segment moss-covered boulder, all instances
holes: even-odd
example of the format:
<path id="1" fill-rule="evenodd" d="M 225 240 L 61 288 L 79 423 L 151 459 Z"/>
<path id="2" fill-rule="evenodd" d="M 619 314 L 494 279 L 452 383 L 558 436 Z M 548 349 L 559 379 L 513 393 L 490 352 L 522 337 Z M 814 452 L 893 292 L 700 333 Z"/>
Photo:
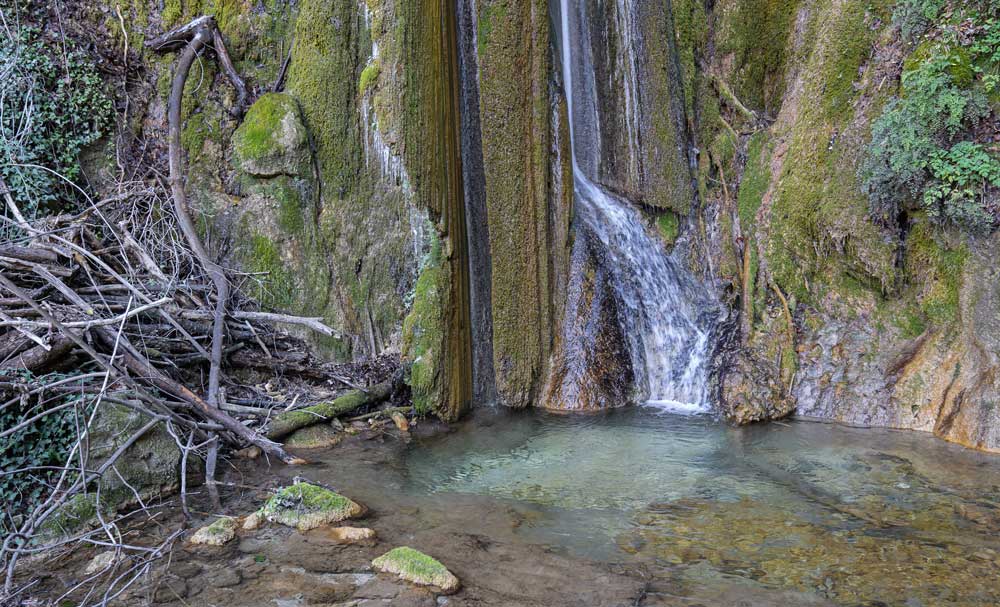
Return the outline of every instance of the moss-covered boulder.
<path id="1" fill-rule="evenodd" d="M 397 575 L 399 578 L 418 585 L 436 588 L 445 593 L 454 593 L 460 586 L 460 581 L 445 566 L 435 559 L 423 553 L 408 547 L 398 547 L 377 558 L 372 562 L 372 566 L 378 571 Z"/>
<path id="2" fill-rule="evenodd" d="M 298 483 L 280 490 L 266 502 L 262 510 L 263 515 L 268 521 L 296 528 L 303 532 L 323 525 L 342 521 L 363 514 L 365 510 L 364 507 L 337 493 L 319 486 L 307 483 Z"/>
<path id="3" fill-rule="evenodd" d="M 302 118 L 300 109 L 295 99 L 289 95 L 280 93 L 267 93 L 251 106 L 244 120 L 233 136 L 233 152 L 238 168 L 247 174 L 264 177 L 299 174 L 301 166 L 309 161 L 308 134 Z"/>
<path id="4" fill-rule="evenodd" d="M 199 529 L 190 539 L 190 543 L 197 545 L 222 546 L 235 538 L 235 534 L 237 523 L 236 519 L 229 517 L 221 517 L 210 524 Z"/>
<path id="5" fill-rule="evenodd" d="M 295 449 L 315 449 L 332 447 L 340 443 L 343 438 L 344 434 L 336 430 L 329 425 L 325 424 L 321 424 L 300 429 L 296 431 L 285 440 L 285 447 Z"/>

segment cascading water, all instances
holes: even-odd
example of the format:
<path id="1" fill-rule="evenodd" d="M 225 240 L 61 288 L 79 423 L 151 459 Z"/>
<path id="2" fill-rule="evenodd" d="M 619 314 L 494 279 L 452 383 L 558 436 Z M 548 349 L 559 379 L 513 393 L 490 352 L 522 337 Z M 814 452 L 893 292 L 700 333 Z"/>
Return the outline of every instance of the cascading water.
<path id="1" fill-rule="evenodd" d="M 583 0 L 561 0 L 561 35 L 563 80 L 569 116 L 577 217 L 592 243 L 595 238 L 603 245 L 602 261 L 618 308 L 617 320 L 628 349 L 637 390 L 649 404 L 681 412 L 700 412 L 708 409 L 708 364 L 711 336 L 718 308 L 710 294 L 679 264 L 668 256 L 659 240 L 649 233 L 639 211 L 630 203 L 597 183 L 601 155 L 600 142 L 601 106 L 593 85 L 596 77 L 588 44 L 587 17 Z M 637 129 L 639 117 L 637 108 L 638 86 L 635 78 L 637 45 L 628 31 L 623 31 L 628 57 L 623 87 L 626 129 Z M 634 2 L 620 0 L 618 9 L 625 15 L 634 16 Z M 629 18 L 622 20 L 626 30 L 632 29 Z M 630 133 L 630 142 L 638 139 Z"/>

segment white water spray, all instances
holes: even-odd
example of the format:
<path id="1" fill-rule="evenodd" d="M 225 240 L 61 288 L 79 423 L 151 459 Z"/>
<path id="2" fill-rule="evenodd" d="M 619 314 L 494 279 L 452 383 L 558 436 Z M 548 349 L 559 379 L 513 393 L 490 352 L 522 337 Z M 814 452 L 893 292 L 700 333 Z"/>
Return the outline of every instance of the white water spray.
<path id="1" fill-rule="evenodd" d="M 641 215 L 634 206 L 595 183 L 596 175 L 586 175 L 578 162 L 576 145 L 581 129 L 589 129 L 586 139 L 593 144 L 599 141 L 600 116 L 598 100 L 589 96 L 583 105 L 595 114 L 591 120 L 581 112 L 578 95 L 595 95 L 592 87 L 574 88 L 576 73 L 594 79 L 594 69 L 587 52 L 578 52 L 579 60 L 574 63 L 574 50 L 581 50 L 586 40 L 586 19 L 579 0 L 561 0 L 562 68 L 569 118 L 576 207 L 579 219 L 603 244 L 607 252 L 614 293 L 621 309 L 622 332 L 627 340 L 638 388 L 648 404 L 683 413 L 708 411 L 708 363 L 711 331 L 715 320 L 715 308 L 710 296 L 689 273 L 667 255 L 658 239 L 649 233 Z M 634 42 L 627 45 L 629 77 L 625 86 L 626 125 L 630 142 L 638 142 L 638 87 L 634 80 L 637 50 Z M 586 166 L 599 166 L 600 149 L 589 149 L 590 159 Z M 619 10 L 631 12 L 631 2 L 620 2 Z"/>

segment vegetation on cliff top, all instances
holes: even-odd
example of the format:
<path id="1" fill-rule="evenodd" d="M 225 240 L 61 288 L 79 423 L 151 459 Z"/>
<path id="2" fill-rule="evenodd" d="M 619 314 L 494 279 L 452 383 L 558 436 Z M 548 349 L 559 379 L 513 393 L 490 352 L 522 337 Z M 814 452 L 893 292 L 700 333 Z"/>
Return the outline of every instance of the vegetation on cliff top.
<path id="1" fill-rule="evenodd" d="M 904 65 L 899 96 L 888 103 L 872 127 L 872 142 L 860 170 L 875 220 L 885 226 L 896 226 L 902 213 L 920 208 L 939 223 L 952 223 L 977 234 L 994 229 L 1000 216 L 1000 158 L 993 143 L 994 133 L 983 125 L 995 111 L 1000 92 L 1000 23 L 996 7 L 982 12 L 976 2 L 952 7 L 939 0 L 906 0 L 897 7 L 895 18 L 905 39 L 918 44 Z"/>

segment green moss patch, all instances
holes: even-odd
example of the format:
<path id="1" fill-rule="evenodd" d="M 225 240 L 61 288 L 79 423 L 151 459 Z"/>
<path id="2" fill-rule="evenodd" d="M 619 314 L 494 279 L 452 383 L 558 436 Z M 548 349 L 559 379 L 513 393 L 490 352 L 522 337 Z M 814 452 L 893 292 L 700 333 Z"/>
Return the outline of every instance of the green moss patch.
<path id="1" fill-rule="evenodd" d="M 444 345 L 446 298 L 449 287 L 448 264 L 442 253 L 442 244 L 435 231 L 429 252 L 416 283 L 412 308 L 403 325 L 403 355 L 410 365 L 408 381 L 411 388 L 414 407 L 418 414 L 427 414 L 441 402 L 444 388 L 439 382 L 441 358 Z"/>
<path id="2" fill-rule="evenodd" d="M 679 231 L 680 225 L 678 216 L 671 211 L 667 212 L 659 216 L 656 221 L 658 231 L 665 243 L 670 247 L 675 243 L 679 235 Z"/>
<path id="3" fill-rule="evenodd" d="M 301 121 L 297 104 L 291 96 L 279 93 L 267 93 L 251 106 L 243 122 L 233 135 L 233 148 L 238 166 L 244 171 L 252 175 L 267 176 L 299 173 L 303 162 L 307 161 L 307 132 Z"/>
<path id="4" fill-rule="evenodd" d="M 190 542 L 198 545 L 221 546 L 235 538 L 236 520 L 230 517 L 221 517 L 209 525 L 201 528 L 192 536 Z"/>
<path id="5" fill-rule="evenodd" d="M 296 528 L 303 532 L 322 525 L 339 522 L 363 514 L 365 509 L 350 499 L 325 488 L 307 483 L 298 483 L 280 490 L 266 502 L 262 510 L 264 517 L 269 521 Z"/>
<path id="6" fill-rule="evenodd" d="M 359 81 L 358 88 L 359 95 L 364 95 L 377 81 L 381 72 L 381 64 L 377 61 L 372 61 L 362 71 Z"/>
<path id="7" fill-rule="evenodd" d="M 435 559 L 423 553 L 408 547 L 398 547 L 372 561 L 372 567 L 381 572 L 395 574 L 400 578 L 415 584 L 435 587 L 446 593 L 457 591 L 460 585 L 459 580 L 443 565 Z"/>

